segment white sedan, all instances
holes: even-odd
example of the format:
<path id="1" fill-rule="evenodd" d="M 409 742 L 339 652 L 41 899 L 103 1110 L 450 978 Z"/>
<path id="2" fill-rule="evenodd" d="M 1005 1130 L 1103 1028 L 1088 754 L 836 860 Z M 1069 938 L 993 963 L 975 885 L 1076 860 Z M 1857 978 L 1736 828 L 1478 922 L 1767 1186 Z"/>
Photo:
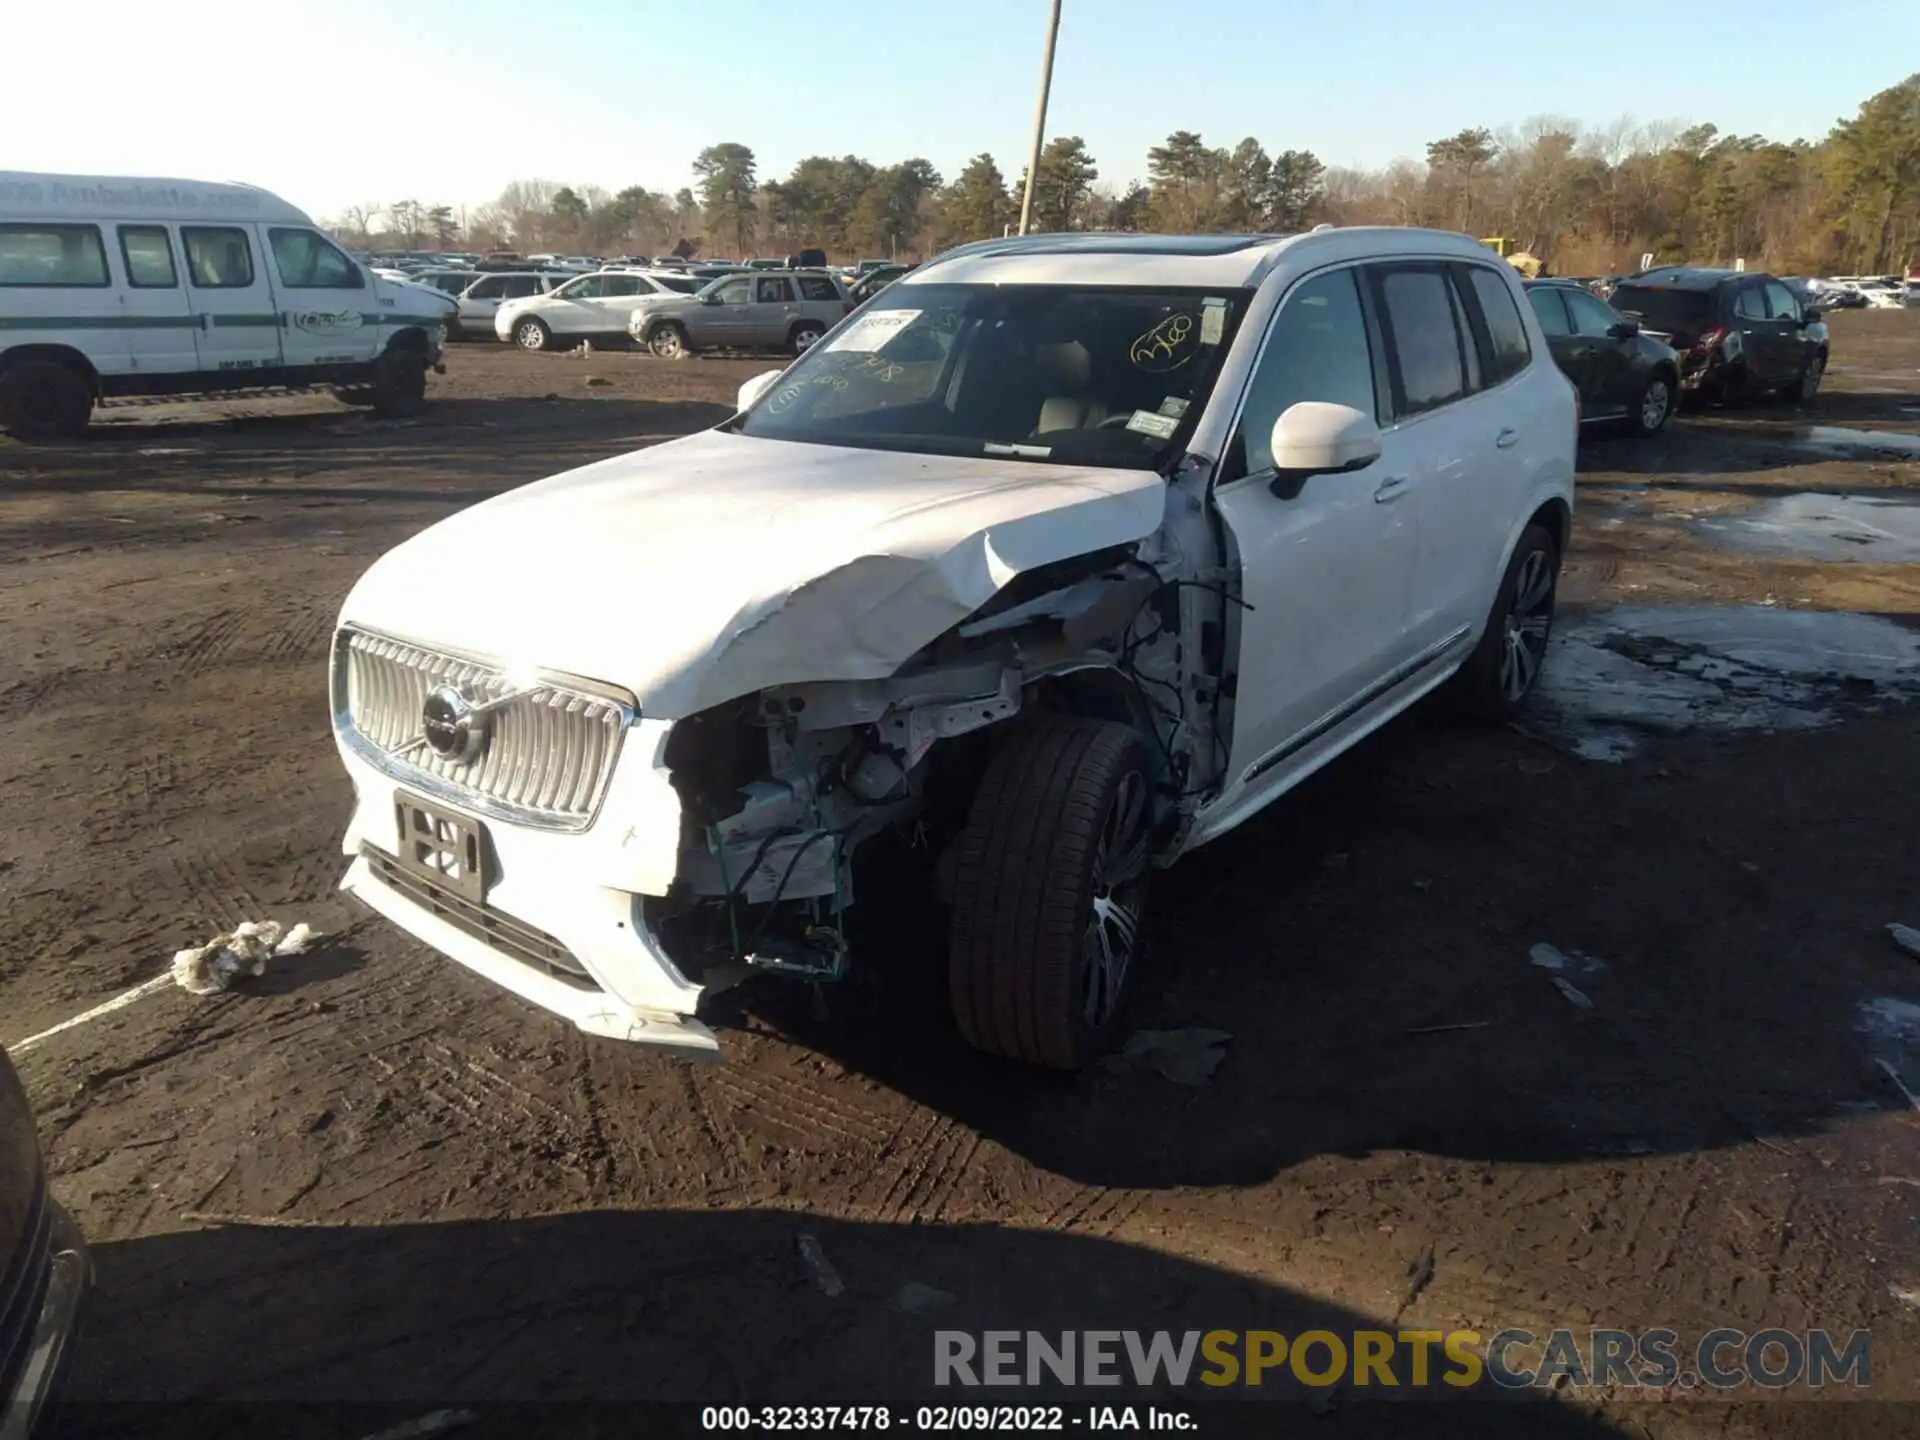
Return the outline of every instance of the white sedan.
<path id="1" fill-rule="evenodd" d="M 693 293 L 701 283 L 689 276 L 659 271 L 607 270 L 574 279 L 548 293 L 503 303 L 493 318 L 497 337 L 533 351 L 547 349 L 559 338 L 626 338 L 630 314 L 640 303 L 663 295 Z"/>

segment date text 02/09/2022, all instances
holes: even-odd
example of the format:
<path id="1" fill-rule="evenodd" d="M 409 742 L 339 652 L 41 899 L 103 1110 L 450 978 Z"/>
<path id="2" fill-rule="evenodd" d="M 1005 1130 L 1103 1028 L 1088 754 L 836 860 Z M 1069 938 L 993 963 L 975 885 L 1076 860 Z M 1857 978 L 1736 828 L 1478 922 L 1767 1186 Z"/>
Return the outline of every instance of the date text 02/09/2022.
<path id="1" fill-rule="evenodd" d="M 703 1406 L 699 1422 L 704 1431 L 744 1433 L 889 1431 L 895 1429 L 916 1433 L 985 1432 L 1087 1432 L 1141 1430 L 1172 1432 L 1197 1429 L 1190 1411 L 1126 1405 L 1067 1407 L 1056 1405 L 924 1405 L 911 1408 L 880 1405 L 814 1406 Z"/>

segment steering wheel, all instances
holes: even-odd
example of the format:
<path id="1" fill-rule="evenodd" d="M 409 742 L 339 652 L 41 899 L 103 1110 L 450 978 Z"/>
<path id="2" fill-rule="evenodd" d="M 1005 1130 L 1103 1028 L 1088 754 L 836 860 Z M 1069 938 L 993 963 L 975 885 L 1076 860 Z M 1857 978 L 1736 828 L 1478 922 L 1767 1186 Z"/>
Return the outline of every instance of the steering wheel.
<path id="1" fill-rule="evenodd" d="M 1134 412 L 1129 411 L 1124 413 L 1112 415 L 1099 422 L 1095 429 L 1123 428 L 1132 423 Z"/>

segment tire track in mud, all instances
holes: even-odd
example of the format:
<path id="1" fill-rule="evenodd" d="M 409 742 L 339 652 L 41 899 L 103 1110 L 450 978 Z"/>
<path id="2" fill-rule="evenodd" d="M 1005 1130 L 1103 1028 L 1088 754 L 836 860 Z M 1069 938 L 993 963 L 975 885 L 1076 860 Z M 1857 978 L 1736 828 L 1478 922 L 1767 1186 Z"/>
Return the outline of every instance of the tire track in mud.
<path id="1" fill-rule="evenodd" d="M 169 650 L 176 678 L 193 677 L 219 665 L 244 630 L 252 612 L 248 607 L 221 609 L 192 627 L 184 638 Z"/>
<path id="2" fill-rule="evenodd" d="M 846 1105 L 791 1079 L 765 1069 L 743 1067 L 738 1070 L 718 1070 L 712 1078 L 712 1088 L 730 1107 L 735 1124 L 747 1116 L 797 1137 L 796 1149 L 819 1150 L 821 1136 L 831 1137 L 826 1148 L 878 1149 L 891 1141 L 896 1131 L 886 1120 L 859 1107 Z"/>
<path id="3" fill-rule="evenodd" d="M 939 1220 L 953 1200 L 984 1140 L 976 1131 L 945 1116 L 929 1115 L 925 1127 L 917 1134 L 886 1177 L 886 1186 L 872 1202 L 854 1202 L 859 1212 L 882 1223 L 900 1224 Z"/>
<path id="4" fill-rule="evenodd" d="M 332 631 L 333 609 L 327 606 L 316 606 L 271 632 L 258 656 L 259 662 L 268 665 L 282 665 L 315 661 L 326 656 Z"/>

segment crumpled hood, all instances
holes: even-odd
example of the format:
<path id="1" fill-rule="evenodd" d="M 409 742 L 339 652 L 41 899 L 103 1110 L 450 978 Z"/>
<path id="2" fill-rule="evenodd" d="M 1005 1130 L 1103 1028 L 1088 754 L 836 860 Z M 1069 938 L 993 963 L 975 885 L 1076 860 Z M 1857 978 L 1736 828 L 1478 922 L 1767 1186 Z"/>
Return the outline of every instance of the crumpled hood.
<path id="1" fill-rule="evenodd" d="M 747 438 L 711 431 L 548 478 L 484 502 L 427 529 L 379 559 L 352 589 L 341 618 L 409 640 L 490 655 L 511 666 L 557 670 L 626 687 L 651 717 L 675 719 L 775 683 L 883 678 L 1030 568 L 1147 537 L 1163 523 L 1166 484 L 1156 472 L 906 454 Z"/>

